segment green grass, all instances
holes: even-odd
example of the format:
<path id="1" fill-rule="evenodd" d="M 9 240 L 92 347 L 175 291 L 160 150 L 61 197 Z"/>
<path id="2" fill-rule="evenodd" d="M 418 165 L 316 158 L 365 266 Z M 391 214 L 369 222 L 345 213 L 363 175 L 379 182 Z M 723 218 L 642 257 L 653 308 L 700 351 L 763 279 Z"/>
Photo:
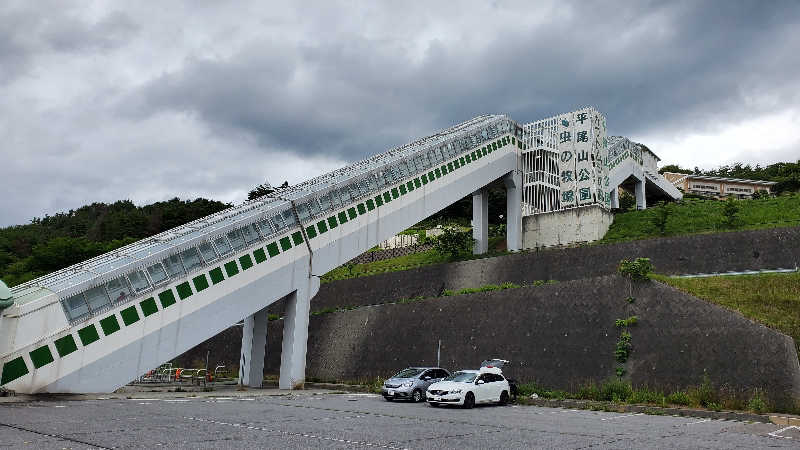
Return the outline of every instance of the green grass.
<path id="1" fill-rule="evenodd" d="M 663 236 L 669 236 L 735 230 L 747 230 L 800 225 L 800 193 L 772 198 L 736 201 L 740 207 L 738 227 L 733 228 L 724 226 L 723 206 L 725 202 L 713 200 L 686 199 L 679 203 L 670 205 L 671 212 L 667 220 Z M 598 241 L 599 244 L 653 237 L 662 235 L 652 222 L 659 209 L 666 206 L 652 206 L 645 210 L 615 214 L 614 222 L 602 240 Z"/>
<path id="2" fill-rule="evenodd" d="M 654 278 L 704 300 L 738 311 L 746 317 L 787 334 L 793 338 L 800 354 L 800 281 L 800 273 L 791 273 L 787 274 L 767 274 L 694 278 L 679 278 L 654 275 Z"/>

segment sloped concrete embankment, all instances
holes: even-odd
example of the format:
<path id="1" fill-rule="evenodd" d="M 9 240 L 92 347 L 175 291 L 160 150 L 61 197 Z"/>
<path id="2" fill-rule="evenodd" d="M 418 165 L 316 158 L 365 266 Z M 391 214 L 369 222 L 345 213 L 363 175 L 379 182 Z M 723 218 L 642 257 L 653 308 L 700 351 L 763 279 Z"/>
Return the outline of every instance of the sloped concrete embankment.
<path id="1" fill-rule="evenodd" d="M 514 361 L 506 373 L 523 381 L 534 381 L 549 388 L 573 390 L 588 381 L 600 382 L 615 375 L 614 350 L 620 331 L 615 325 L 615 319 L 638 316 L 639 322 L 631 328 L 633 349 L 626 367 L 626 376 L 636 386 L 676 389 L 699 385 L 706 374 L 715 386 L 729 389 L 735 392 L 762 388 L 775 402 L 787 398 L 800 398 L 800 366 L 794 344 L 790 337 L 751 321 L 736 313 L 709 303 L 657 282 L 633 284 L 634 303 L 626 302 L 631 284 L 627 279 L 614 275 L 544 286 L 429 299 L 412 303 L 384 305 L 315 316 L 311 319 L 306 376 L 332 380 L 350 380 L 389 375 L 400 368 L 416 365 L 436 365 L 437 342 L 441 339 L 441 365 L 450 369 L 475 367 L 486 357 L 499 357 Z M 274 321 L 269 324 L 267 372 L 278 372 L 282 322 Z"/>

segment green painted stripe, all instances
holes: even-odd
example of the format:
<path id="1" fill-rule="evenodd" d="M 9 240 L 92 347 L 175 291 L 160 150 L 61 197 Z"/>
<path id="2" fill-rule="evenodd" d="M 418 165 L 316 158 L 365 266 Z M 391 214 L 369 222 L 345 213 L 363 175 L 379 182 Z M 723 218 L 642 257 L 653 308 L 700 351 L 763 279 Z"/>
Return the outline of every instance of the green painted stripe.
<path id="1" fill-rule="evenodd" d="M 159 311 L 158 310 L 154 297 L 150 297 L 140 302 L 140 306 L 142 310 L 145 318 L 147 317 Z"/>
<path id="2" fill-rule="evenodd" d="M 62 358 L 76 351 L 77 351 L 77 345 L 72 334 L 68 334 L 54 341 L 54 342 L 58 355 Z"/>
<path id="3" fill-rule="evenodd" d="M 253 254 L 256 264 L 259 264 L 266 261 L 267 257 L 264 249 L 263 248 L 259 248 L 254 251 Z M 197 285 L 194 286 L 197 287 Z"/>
<path id="4" fill-rule="evenodd" d="M 488 154 L 487 149 L 488 148 L 484 147 L 483 146 L 482 151 L 480 156 L 486 156 Z"/>
<path id="5" fill-rule="evenodd" d="M 184 300 L 194 294 L 188 281 L 180 284 L 176 286 L 176 290 L 180 299 Z"/>
<path id="6" fill-rule="evenodd" d="M 122 318 L 123 322 L 127 327 L 139 321 L 140 318 L 136 309 L 134 305 L 124 309 L 119 312 Z"/>
<path id="7" fill-rule="evenodd" d="M 269 255 L 272 258 L 276 257 L 280 252 L 279 251 L 278 244 L 275 242 L 271 242 L 273 243 L 268 244 L 266 248 Z"/>
<path id="8" fill-rule="evenodd" d="M 237 266 L 235 259 L 234 261 L 230 261 L 224 264 L 225 274 L 227 278 L 232 278 L 230 277 L 237 275 L 239 272 L 238 264 Z"/>
<path id="9" fill-rule="evenodd" d="M 253 267 L 254 264 L 249 254 L 246 254 L 239 257 L 239 262 L 241 266 L 243 271 Z"/>
<path id="10" fill-rule="evenodd" d="M 196 292 L 200 292 L 208 288 L 209 284 L 208 280 L 204 274 L 200 274 L 192 279 Z M 263 255 L 263 249 L 262 252 Z"/>
<path id="11" fill-rule="evenodd" d="M 447 174 L 448 172 L 448 168 L 446 164 L 440 167 L 442 175 L 443 176 Z"/>
<path id="12" fill-rule="evenodd" d="M 363 203 L 359 203 L 356 207 L 359 214 L 359 215 L 363 215 L 367 213 L 366 208 L 364 204 Z"/>
<path id="13" fill-rule="evenodd" d="M 391 191 L 392 199 L 397 199 L 400 195 L 397 189 L 398 188 L 392 188 Z"/>
<path id="14" fill-rule="evenodd" d="M 452 164 L 454 169 L 458 169 L 460 168 L 460 164 L 459 159 L 455 159 Z"/>
<path id="15" fill-rule="evenodd" d="M 427 174 L 423 174 L 420 178 L 421 181 L 423 185 L 427 185 L 428 181 L 428 177 Z"/>
<path id="16" fill-rule="evenodd" d="M 383 196 L 385 203 L 389 203 L 392 199 L 392 196 L 390 192 L 388 191 L 384 193 L 383 192 Z"/>
<path id="17" fill-rule="evenodd" d="M 399 187 L 399 191 L 401 195 L 405 195 L 407 193 L 406 186 L 403 184 L 402 183 Z"/>
<path id="18" fill-rule="evenodd" d="M 328 230 L 328 228 L 325 220 L 324 220 L 317 222 L 316 226 L 319 231 L 319 234 L 323 234 L 327 232 Z"/>
<path id="19" fill-rule="evenodd" d="M 209 271 L 209 275 L 213 284 L 215 285 L 225 280 L 221 267 L 217 267 Z"/>
<path id="20" fill-rule="evenodd" d="M 312 239 L 316 237 L 317 235 L 316 229 L 314 225 L 313 224 L 306 227 L 306 232 L 308 239 Z"/>
<path id="21" fill-rule="evenodd" d="M 451 163 L 450 161 L 447 165 L 448 172 L 452 172 L 454 169 L 452 161 Z"/>
<path id="22" fill-rule="evenodd" d="M 3 367 L 2 378 L 0 381 L 0 385 L 4 385 L 19 378 L 28 374 L 29 372 L 23 358 L 21 357 L 16 358 L 5 363 Z"/>
<path id="23" fill-rule="evenodd" d="M 355 207 L 351 207 L 347 209 L 347 213 L 350 220 L 351 220 L 355 219 L 358 215 Z"/>
<path id="24" fill-rule="evenodd" d="M 436 168 L 435 171 L 435 176 L 437 179 L 441 177 L 441 175 L 440 168 Z"/>
<path id="25" fill-rule="evenodd" d="M 374 198 L 376 206 L 379 207 L 383 205 L 383 196 L 381 195 L 379 195 Z"/>
<path id="26" fill-rule="evenodd" d="M 414 185 L 413 180 L 409 180 L 411 181 L 406 182 L 405 187 L 406 187 L 408 192 L 410 192 L 414 190 L 415 189 Z"/>
<path id="27" fill-rule="evenodd" d="M 463 167 L 466 163 L 465 164 L 465 159 L 464 157 L 460 157 L 459 159 L 461 167 L 462 165 Z"/>
<path id="28" fill-rule="evenodd" d="M 162 292 L 158 294 L 158 297 L 162 307 L 162 309 L 166 308 L 176 303 L 176 300 L 173 292 L 171 289 Z"/>
<path id="29" fill-rule="evenodd" d="M 365 203 L 366 204 L 366 208 L 370 211 L 373 211 L 376 207 L 374 202 L 372 199 L 368 199 Z"/>
<path id="30" fill-rule="evenodd" d="M 332 216 L 327 219 L 329 229 L 331 229 L 331 230 L 337 227 L 338 226 L 338 222 L 336 216 Z"/>
<path id="31" fill-rule="evenodd" d="M 97 330 L 95 326 L 92 324 L 78 330 L 78 334 L 83 346 L 87 346 L 99 340 L 100 338 Z"/>
<path id="32" fill-rule="evenodd" d="M 282 251 L 287 251 L 292 248 L 291 247 L 291 242 L 289 237 L 288 236 L 280 239 L 279 241 L 281 248 Z"/>
<path id="33" fill-rule="evenodd" d="M 346 212 L 344 211 L 337 213 L 337 217 L 338 219 L 340 224 L 343 224 L 347 222 L 348 221 Z"/>
<path id="34" fill-rule="evenodd" d="M 516 140 L 515 137 L 512 136 L 511 138 L 512 144 L 516 144 Z"/>
<path id="35" fill-rule="evenodd" d="M 435 172 L 432 170 L 427 173 L 429 182 L 433 182 L 436 178 Z"/>
<path id="36" fill-rule="evenodd" d="M 105 336 L 108 336 L 120 330 L 120 326 L 117 320 L 115 315 L 112 315 L 100 320 L 100 325 L 102 329 Z"/>
<path id="37" fill-rule="evenodd" d="M 293 233 L 292 233 L 291 237 L 295 246 L 297 246 L 303 243 L 304 242 L 302 232 L 298 231 Z"/>
<path id="38" fill-rule="evenodd" d="M 45 345 L 30 352 L 29 354 L 35 368 L 38 369 L 54 361 L 54 359 L 49 347 L 50 346 Z"/>

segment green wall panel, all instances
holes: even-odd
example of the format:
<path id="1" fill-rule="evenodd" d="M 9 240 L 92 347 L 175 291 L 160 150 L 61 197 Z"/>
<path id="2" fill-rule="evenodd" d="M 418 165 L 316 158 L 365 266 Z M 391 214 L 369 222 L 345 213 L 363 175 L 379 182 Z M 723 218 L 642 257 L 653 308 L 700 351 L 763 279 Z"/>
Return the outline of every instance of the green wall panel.
<path id="1" fill-rule="evenodd" d="M 2 379 L 0 381 L 0 385 L 4 385 L 21 377 L 28 374 L 29 372 L 23 358 L 21 357 L 16 358 L 5 363 L 3 367 Z"/>
<path id="2" fill-rule="evenodd" d="M 122 318 L 123 322 L 127 327 L 139 321 L 140 318 L 136 309 L 134 305 L 124 309 L 119 312 Z"/>
<path id="3" fill-rule="evenodd" d="M 253 267 L 254 264 L 250 255 L 246 254 L 239 257 L 239 261 L 242 268 L 242 270 L 247 270 L 252 267 Z"/>
<path id="4" fill-rule="evenodd" d="M 120 326 L 117 320 L 115 315 L 112 315 L 100 320 L 100 325 L 102 329 L 105 336 L 112 334 L 120 330 Z"/>
<path id="5" fill-rule="evenodd" d="M 78 330 L 78 335 L 84 347 L 99 340 L 100 338 L 96 327 L 92 324 Z"/>
<path id="6" fill-rule="evenodd" d="M 158 312 L 158 309 L 154 298 L 151 297 L 144 300 L 140 303 L 144 316 L 146 317 Z"/>
<path id="7" fill-rule="evenodd" d="M 167 290 L 158 294 L 159 300 L 163 309 L 168 307 L 176 303 L 176 299 L 172 290 Z"/>
<path id="8" fill-rule="evenodd" d="M 209 271 L 209 275 L 213 284 L 215 285 L 223 281 L 224 281 L 224 276 L 220 266 Z"/>
<path id="9" fill-rule="evenodd" d="M 190 285 L 188 281 L 180 284 L 176 286 L 176 290 L 180 299 L 183 300 L 193 295 L 193 292 Z"/>
<path id="10" fill-rule="evenodd" d="M 228 278 L 229 278 L 238 274 L 239 272 L 238 264 L 237 266 L 235 259 L 234 261 L 230 261 L 224 264 L 225 273 L 227 277 Z"/>
<path id="11" fill-rule="evenodd" d="M 77 345 L 72 334 L 68 334 L 54 341 L 54 343 L 58 354 L 62 358 L 76 351 L 77 349 Z"/>
<path id="12" fill-rule="evenodd" d="M 50 346 L 45 345 L 30 352 L 29 354 L 35 368 L 38 369 L 54 361 L 54 359 L 49 347 Z"/>

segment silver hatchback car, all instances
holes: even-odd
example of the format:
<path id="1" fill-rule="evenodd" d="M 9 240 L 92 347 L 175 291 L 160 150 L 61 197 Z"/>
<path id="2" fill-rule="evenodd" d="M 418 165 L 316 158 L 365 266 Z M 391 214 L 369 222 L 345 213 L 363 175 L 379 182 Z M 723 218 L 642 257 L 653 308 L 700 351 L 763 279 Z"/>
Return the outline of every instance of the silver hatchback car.
<path id="1" fill-rule="evenodd" d="M 397 399 L 406 399 L 415 402 L 425 401 L 425 393 L 428 387 L 433 383 L 438 382 L 450 375 L 446 369 L 435 367 L 411 367 L 402 370 L 384 382 L 382 389 L 382 394 L 387 401 L 391 401 Z"/>

